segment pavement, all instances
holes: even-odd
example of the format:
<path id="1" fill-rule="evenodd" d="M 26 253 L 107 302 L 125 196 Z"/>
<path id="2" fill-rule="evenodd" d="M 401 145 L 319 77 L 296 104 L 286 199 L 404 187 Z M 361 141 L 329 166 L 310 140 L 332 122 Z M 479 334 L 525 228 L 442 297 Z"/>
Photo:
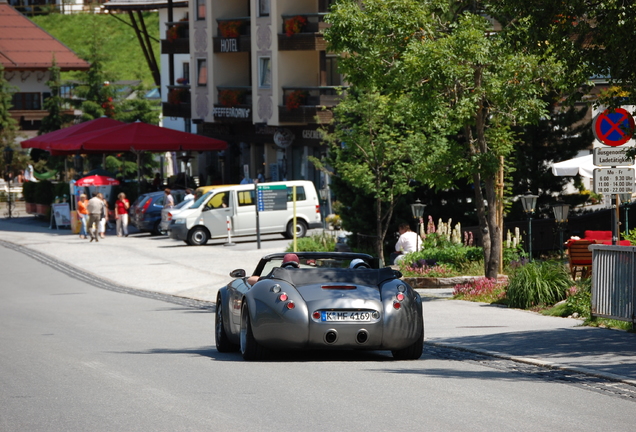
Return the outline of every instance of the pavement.
<path id="1" fill-rule="evenodd" d="M 196 247 L 162 236 L 151 236 L 131 228 L 129 237 L 117 238 L 112 231 L 107 232 L 107 237 L 96 243 L 80 239 L 67 228 L 57 229 L 44 221 L 17 211 L 17 218 L 0 218 L 0 246 L 24 252 L 26 261 L 31 256 L 46 257 L 51 266 L 87 274 L 90 281 L 101 281 L 133 289 L 203 301 L 215 301 L 217 290 L 230 280 L 229 271 L 243 267 L 249 274 L 264 254 L 284 251 L 290 242 L 279 235 L 262 236 L 259 250 L 255 238 L 233 238 L 233 246 L 224 245 L 228 240 L 212 241 L 205 246 Z M 536 365 L 591 375 L 636 386 L 636 333 L 601 328 L 583 327 L 580 319 L 549 317 L 531 312 L 480 303 L 452 300 L 452 289 L 428 289 L 419 291 L 423 298 L 426 344 L 460 349 Z"/>

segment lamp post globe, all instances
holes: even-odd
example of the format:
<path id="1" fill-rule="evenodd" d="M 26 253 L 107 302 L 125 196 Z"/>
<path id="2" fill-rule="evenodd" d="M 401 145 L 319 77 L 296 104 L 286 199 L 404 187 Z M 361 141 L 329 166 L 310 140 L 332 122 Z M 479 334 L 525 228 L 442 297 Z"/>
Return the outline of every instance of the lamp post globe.
<path id="1" fill-rule="evenodd" d="M 420 221 L 423 216 L 425 207 L 418 198 L 415 203 L 411 204 L 411 209 L 413 217 L 417 222 L 417 228 L 416 226 L 417 233 L 417 237 L 416 250 L 419 250 L 420 227 Z"/>
<path id="2" fill-rule="evenodd" d="M 557 226 L 558 231 L 559 229 L 560 249 L 561 259 L 563 259 L 563 233 L 565 225 L 567 221 L 570 205 L 560 200 L 552 206 L 552 208 Z"/>
<path id="3" fill-rule="evenodd" d="M 528 190 L 524 195 L 520 197 L 523 207 L 524 211 L 528 217 L 528 221 L 529 225 L 528 230 L 528 248 L 529 260 L 532 261 L 532 215 L 534 214 L 538 197 L 538 195 L 534 195 Z"/>

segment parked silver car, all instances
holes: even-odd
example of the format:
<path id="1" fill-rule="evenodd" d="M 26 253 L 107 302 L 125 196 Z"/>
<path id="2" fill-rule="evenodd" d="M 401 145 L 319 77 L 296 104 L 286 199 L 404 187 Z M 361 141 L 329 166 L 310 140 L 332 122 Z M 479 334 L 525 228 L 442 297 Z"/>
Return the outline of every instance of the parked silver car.
<path id="1" fill-rule="evenodd" d="M 174 216 L 183 210 L 190 208 L 195 201 L 194 199 L 190 199 L 181 202 L 172 208 L 163 208 L 161 212 L 161 221 L 159 226 L 159 230 L 162 235 L 168 232 L 171 221 Z"/>
<path id="2" fill-rule="evenodd" d="M 222 352 L 240 351 L 245 360 L 260 360 L 271 350 L 338 349 L 391 350 L 394 358 L 402 360 L 417 359 L 422 355 L 424 332 L 421 296 L 400 278 L 400 272 L 389 268 L 377 268 L 377 259 L 365 254 L 329 252 L 298 252 L 294 266 L 284 253 L 272 254 L 262 258 L 252 276 L 248 278 L 244 269 L 233 270 L 229 275 L 236 278 L 217 293 L 215 335 L 217 351 Z"/>

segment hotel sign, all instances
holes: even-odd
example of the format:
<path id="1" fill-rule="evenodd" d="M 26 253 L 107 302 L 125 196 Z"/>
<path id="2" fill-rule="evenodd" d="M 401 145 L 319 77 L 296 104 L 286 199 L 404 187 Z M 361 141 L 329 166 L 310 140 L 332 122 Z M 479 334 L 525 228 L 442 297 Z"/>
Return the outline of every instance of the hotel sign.
<path id="1" fill-rule="evenodd" d="M 224 118 L 247 119 L 251 119 L 251 108 L 233 107 L 214 107 L 213 114 L 215 118 Z"/>
<path id="2" fill-rule="evenodd" d="M 238 52 L 238 39 L 236 38 L 225 38 L 220 40 L 220 48 L 221 52 Z"/>

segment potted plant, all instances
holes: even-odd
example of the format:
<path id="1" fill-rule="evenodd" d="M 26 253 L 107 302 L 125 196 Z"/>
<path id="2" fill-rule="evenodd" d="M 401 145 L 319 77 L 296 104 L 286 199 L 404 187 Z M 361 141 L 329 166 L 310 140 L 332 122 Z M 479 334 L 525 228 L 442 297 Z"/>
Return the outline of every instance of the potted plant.
<path id="1" fill-rule="evenodd" d="M 285 20 L 284 25 L 285 34 L 289 37 L 293 35 L 301 32 L 304 27 L 307 23 L 307 18 L 302 16 L 294 16 L 296 17 L 289 18 Z"/>
<path id="2" fill-rule="evenodd" d="M 54 199 L 54 189 L 53 184 L 49 181 L 42 181 L 37 183 L 37 187 L 35 196 L 36 206 L 36 214 L 47 216 L 50 210 L 50 206 Z"/>
<path id="3" fill-rule="evenodd" d="M 32 214 L 36 213 L 36 203 L 35 199 L 37 183 L 31 182 L 25 182 L 23 185 L 23 195 L 25 202 L 25 209 L 28 214 Z"/>
<path id="4" fill-rule="evenodd" d="M 219 93 L 219 101 L 220 105 L 227 107 L 235 106 L 240 105 L 245 91 L 235 90 L 221 90 Z"/>
<path id="5" fill-rule="evenodd" d="M 305 103 L 308 95 L 306 91 L 299 90 L 295 90 L 288 95 L 286 99 L 286 108 L 289 110 L 297 109 L 298 108 Z"/>
<path id="6" fill-rule="evenodd" d="M 234 21 L 223 21 L 219 22 L 219 30 L 222 38 L 236 38 L 240 36 L 241 27 L 243 23 L 240 21 L 232 20 Z"/>

